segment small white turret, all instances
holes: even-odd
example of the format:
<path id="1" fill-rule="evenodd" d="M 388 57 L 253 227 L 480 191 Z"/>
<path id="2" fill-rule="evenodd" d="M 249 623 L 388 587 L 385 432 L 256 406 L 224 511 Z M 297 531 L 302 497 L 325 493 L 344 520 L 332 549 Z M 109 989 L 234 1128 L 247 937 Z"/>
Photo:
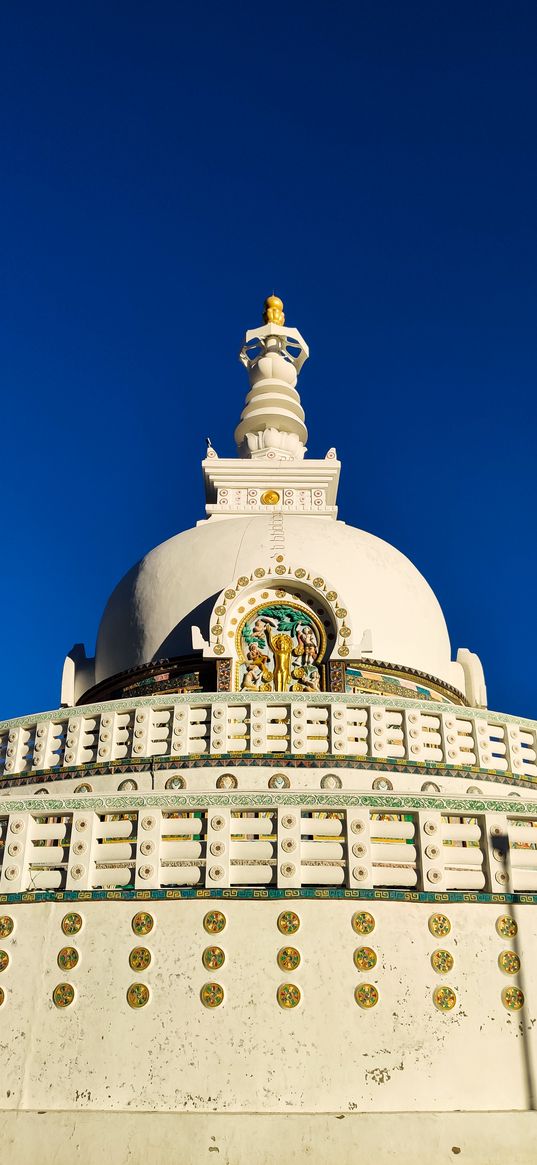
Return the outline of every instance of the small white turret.
<path id="1" fill-rule="evenodd" d="M 286 327 L 282 301 L 273 294 L 265 302 L 263 327 L 248 331 L 239 358 L 248 370 L 250 389 L 235 435 L 239 456 L 257 459 L 302 460 L 306 451 L 307 431 L 304 412 L 296 386 L 298 374 L 309 353 L 307 344 L 296 329 Z"/>

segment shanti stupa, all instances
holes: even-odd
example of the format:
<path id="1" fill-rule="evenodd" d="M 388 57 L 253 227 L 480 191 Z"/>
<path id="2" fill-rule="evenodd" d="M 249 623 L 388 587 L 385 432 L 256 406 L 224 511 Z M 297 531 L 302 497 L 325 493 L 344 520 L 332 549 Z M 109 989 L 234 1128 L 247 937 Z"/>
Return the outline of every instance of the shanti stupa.
<path id="1" fill-rule="evenodd" d="M 251 385 L 235 435 L 238 456 L 224 459 L 209 445 L 203 465 L 207 516 L 151 551 L 116 586 L 101 619 L 94 658 L 77 645 L 65 661 L 60 709 L 1 723 L 0 1039 L 4 1150 L 9 1165 L 87 1163 L 263 1165 L 288 1159 L 319 1165 L 396 1162 L 526 1163 L 535 1159 L 534 1084 L 537 1002 L 532 978 L 537 960 L 537 723 L 489 710 L 479 657 L 465 647 L 453 655 L 441 607 L 419 570 L 392 546 L 337 519 L 339 464 L 334 447 L 320 461 L 306 458 L 307 428 L 296 381 L 309 350 L 298 330 L 286 326 L 281 300 L 269 297 L 262 326 L 247 332 L 240 356 Z"/>

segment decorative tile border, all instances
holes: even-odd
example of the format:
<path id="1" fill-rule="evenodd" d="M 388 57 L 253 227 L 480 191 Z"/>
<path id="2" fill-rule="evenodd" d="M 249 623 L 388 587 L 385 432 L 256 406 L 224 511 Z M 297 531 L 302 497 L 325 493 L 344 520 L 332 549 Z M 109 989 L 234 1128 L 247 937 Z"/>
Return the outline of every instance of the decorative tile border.
<path id="1" fill-rule="evenodd" d="M 34 795 L 23 800 L 8 799 L 5 803 L 5 813 L 26 812 L 52 814 L 83 809 L 102 813 L 136 811 L 149 807 L 170 810 L 202 811 L 206 809 L 225 806 L 233 810 L 258 808 L 264 810 L 281 805 L 299 807 L 311 810 L 322 809 L 334 811 L 357 806 L 378 810 L 415 812 L 421 809 L 443 811 L 449 814 L 469 816 L 475 813 L 496 813 L 535 817 L 537 813 L 537 802 L 500 800 L 431 794 L 394 793 L 384 794 L 311 791 L 295 792 L 289 789 L 258 792 L 236 792 L 227 790 L 207 793 L 179 792 L 172 794 L 160 793 L 142 794 L 138 793 L 102 795 L 92 794 L 85 797 L 80 795 L 57 799 L 50 795 L 43 797 Z"/>
<path id="2" fill-rule="evenodd" d="M 201 901 L 220 900 L 255 901 L 326 900 L 411 903 L 434 905 L 460 904 L 537 905 L 537 894 L 526 893 L 504 894 L 492 894 L 455 891 L 435 893 L 431 892 L 371 889 L 319 888 L 306 887 L 297 889 L 259 888 L 236 887 L 225 889 L 196 889 L 192 888 L 140 890 L 44 891 L 7 894 L 0 895 L 0 905 L 23 904 L 120 901 L 129 903 L 167 901 Z"/>

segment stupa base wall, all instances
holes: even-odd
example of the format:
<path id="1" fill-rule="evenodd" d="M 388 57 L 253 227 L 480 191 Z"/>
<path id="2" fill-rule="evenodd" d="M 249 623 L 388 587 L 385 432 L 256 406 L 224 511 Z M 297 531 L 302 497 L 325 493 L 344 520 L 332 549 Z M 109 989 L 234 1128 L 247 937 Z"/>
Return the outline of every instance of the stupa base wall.
<path id="1" fill-rule="evenodd" d="M 71 1165 L 74 1159 L 85 1165 L 130 1165 L 204 1165 L 280 1165 L 281 1160 L 304 1161 L 311 1165 L 356 1165 L 356 1160 L 374 1160 L 376 1165 L 430 1165 L 431 1160 L 437 1165 L 505 1165 L 506 1160 L 516 1161 L 517 1165 L 534 1165 L 537 1136 L 537 1113 L 529 1112 L 432 1113 L 244 1115 L 83 1112 L 25 1112 L 2 1112 L 4 1154 L 11 1165 L 25 1165 L 36 1160 L 42 1165 Z"/>

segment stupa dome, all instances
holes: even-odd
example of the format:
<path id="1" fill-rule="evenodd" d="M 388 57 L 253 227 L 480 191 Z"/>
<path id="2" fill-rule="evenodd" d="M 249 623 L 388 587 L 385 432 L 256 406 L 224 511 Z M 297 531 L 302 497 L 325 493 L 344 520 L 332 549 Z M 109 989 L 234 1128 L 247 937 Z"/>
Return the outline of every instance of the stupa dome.
<path id="1" fill-rule="evenodd" d="M 192 652 L 192 626 L 197 626 L 208 640 L 210 615 L 219 593 L 241 576 L 251 576 L 257 569 L 275 563 L 272 515 L 211 520 L 169 539 L 151 551 L 124 577 L 112 594 L 101 621 L 97 640 L 95 682 L 158 658 L 179 656 Z M 431 674 L 450 683 L 454 682 L 448 633 L 440 605 L 425 579 L 403 554 L 379 538 L 340 522 L 313 516 L 282 516 L 284 559 L 293 574 L 296 568 L 313 577 L 329 574 L 329 582 L 348 611 L 347 621 L 359 642 L 367 631 L 375 658 Z"/>

